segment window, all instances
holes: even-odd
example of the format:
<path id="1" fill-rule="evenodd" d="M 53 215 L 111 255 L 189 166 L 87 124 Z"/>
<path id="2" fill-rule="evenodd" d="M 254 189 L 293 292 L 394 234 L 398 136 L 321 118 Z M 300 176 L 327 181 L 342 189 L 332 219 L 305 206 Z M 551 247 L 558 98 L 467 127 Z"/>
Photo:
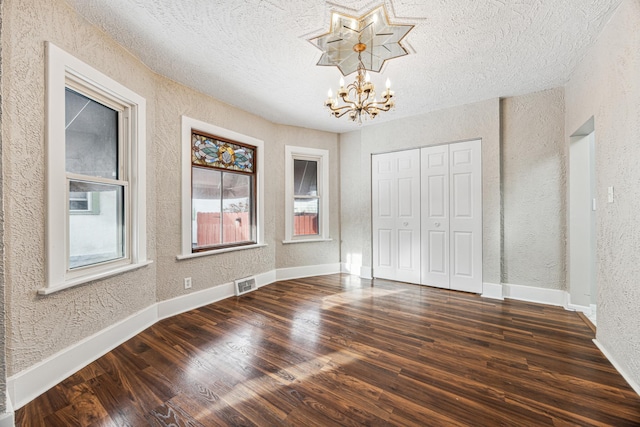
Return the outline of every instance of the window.
<path id="1" fill-rule="evenodd" d="M 192 221 L 192 252 L 256 243 L 255 204 L 255 147 L 225 140 L 196 131 L 192 131 L 192 177 L 191 200 L 193 216 Z"/>
<path id="2" fill-rule="evenodd" d="M 47 107 L 48 208 L 47 217 L 47 254 L 48 274 L 47 287 L 38 292 L 45 294 L 147 265 L 146 255 L 145 162 L 145 99 L 48 42 Z"/>
<path id="3" fill-rule="evenodd" d="M 301 147 L 286 146 L 285 151 L 286 157 L 285 161 L 286 173 L 286 211 L 285 220 L 286 226 L 285 243 L 329 240 L 329 215 L 328 202 L 329 198 L 328 151 Z"/>
<path id="4" fill-rule="evenodd" d="M 319 234 L 319 214 L 320 198 L 318 194 L 317 175 L 318 160 L 302 160 L 294 158 L 294 202 L 293 207 L 294 211 L 293 236 L 306 236 Z"/>
<path id="5" fill-rule="evenodd" d="M 183 180 L 182 185 L 182 254 L 177 258 L 180 259 L 263 246 L 262 203 L 262 141 L 187 117 L 183 116 L 182 123 L 183 140 L 182 161 Z"/>

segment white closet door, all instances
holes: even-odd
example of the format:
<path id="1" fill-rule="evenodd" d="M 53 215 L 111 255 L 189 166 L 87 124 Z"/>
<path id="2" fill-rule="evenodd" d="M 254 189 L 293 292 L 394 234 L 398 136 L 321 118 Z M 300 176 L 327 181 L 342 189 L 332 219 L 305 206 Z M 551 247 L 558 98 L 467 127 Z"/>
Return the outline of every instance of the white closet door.
<path id="1" fill-rule="evenodd" d="M 373 277 L 416 283 L 420 281 L 420 149 L 382 154 L 372 156 L 373 265 Z"/>
<path id="2" fill-rule="evenodd" d="M 449 148 L 446 144 L 439 146 L 429 147 L 421 149 L 421 210 L 422 214 L 421 229 L 422 236 L 421 241 L 421 249 L 422 273 L 421 284 L 426 285 L 445 288 L 450 288 L 449 277 Z"/>
<path id="3" fill-rule="evenodd" d="M 449 147 L 450 181 L 450 289 L 478 293 L 482 293 L 482 223 L 481 140 L 476 140 L 452 144 Z"/>

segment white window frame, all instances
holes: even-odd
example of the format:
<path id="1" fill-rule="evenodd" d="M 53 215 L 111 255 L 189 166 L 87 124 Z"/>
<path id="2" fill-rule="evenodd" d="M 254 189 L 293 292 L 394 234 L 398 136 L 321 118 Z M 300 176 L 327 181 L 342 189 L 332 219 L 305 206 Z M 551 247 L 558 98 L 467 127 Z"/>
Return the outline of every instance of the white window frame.
<path id="1" fill-rule="evenodd" d="M 51 43 L 46 42 L 47 62 L 47 97 L 46 102 L 47 124 L 47 223 L 46 228 L 47 270 L 46 287 L 39 289 L 38 294 L 46 295 L 74 286 L 140 268 L 151 263 L 147 258 L 146 247 L 146 100 L 142 97 Z M 70 175 L 66 171 L 65 116 L 65 90 L 68 86 L 74 90 L 98 96 L 127 108 L 124 120 L 128 121 L 124 157 L 128 169 L 126 174 L 128 191 L 125 191 L 126 241 L 124 258 L 75 269 L 68 269 L 69 237 L 69 199 L 67 180 Z"/>
<path id="2" fill-rule="evenodd" d="M 328 150 L 286 145 L 285 148 L 285 237 L 284 244 L 308 242 L 329 241 L 331 240 L 329 232 L 329 151 Z M 294 160 L 309 160 L 318 162 L 317 173 L 317 183 L 318 187 L 317 191 L 319 198 L 319 231 L 318 235 L 310 235 L 294 236 Z"/>
<path id="3" fill-rule="evenodd" d="M 182 172 L 181 193 L 182 208 L 181 221 L 181 253 L 175 257 L 179 260 L 194 258 L 267 246 L 264 241 L 264 141 L 185 116 L 182 116 L 182 133 L 181 168 Z M 253 146 L 256 148 L 256 205 L 256 243 L 238 246 L 207 250 L 199 252 L 192 252 L 192 164 L 191 157 L 192 131 L 200 132 L 221 138 Z"/>

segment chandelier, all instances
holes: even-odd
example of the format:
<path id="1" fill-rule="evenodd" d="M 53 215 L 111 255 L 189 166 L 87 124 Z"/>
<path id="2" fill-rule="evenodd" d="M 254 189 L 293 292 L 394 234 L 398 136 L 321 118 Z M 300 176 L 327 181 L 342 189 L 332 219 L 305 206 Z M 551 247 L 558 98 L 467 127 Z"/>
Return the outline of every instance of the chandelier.
<path id="1" fill-rule="evenodd" d="M 375 90 L 368 71 L 379 72 L 386 60 L 406 55 L 408 51 L 402 46 L 401 41 L 413 27 L 412 25 L 396 25 L 389 22 L 384 6 L 380 6 L 363 16 L 356 18 L 334 12 L 332 16 L 331 27 L 328 33 L 310 40 L 314 45 L 324 52 L 317 65 L 336 66 L 344 76 L 356 72 L 355 81 L 345 86 L 344 77 L 340 78 L 340 86 L 335 97 L 331 89 L 324 104 L 329 110 L 332 116 L 339 118 L 346 115 L 353 121 L 362 123 L 362 119 L 375 118 L 380 112 L 388 111 L 394 107 L 394 93 L 390 88 L 390 82 L 387 78 L 386 88 L 381 96 L 381 100 L 377 99 Z"/>
<path id="2" fill-rule="evenodd" d="M 346 86 L 343 77 L 340 78 L 340 86 L 335 99 L 330 88 L 325 105 L 331 112 L 334 117 L 339 118 L 348 113 L 351 120 L 356 121 L 361 125 L 363 114 L 366 114 L 365 117 L 375 118 L 380 111 L 388 111 L 396 105 L 393 100 L 394 92 L 390 90 L 390 79 L 386 80 L 386 89 L 382 95 L 382 101 L 377 101 L 374 85 L 371 83 L 369 74 L 366 70 L 361 58 L 361 52 L 366 49 L 366 45 L 362 43 L 358 43 L 353 47 L 354 51 L 358 52 L 358 65 L 356 70 L 357 74 L 354 82 Z M 344 104 L 339 104 L 340 99 Z"/>

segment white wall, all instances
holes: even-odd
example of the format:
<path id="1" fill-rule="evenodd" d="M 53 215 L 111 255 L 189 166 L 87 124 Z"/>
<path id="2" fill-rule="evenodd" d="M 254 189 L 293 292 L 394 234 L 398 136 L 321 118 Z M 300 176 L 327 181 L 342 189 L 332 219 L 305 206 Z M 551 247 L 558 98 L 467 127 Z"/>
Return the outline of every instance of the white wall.
<path id="1" fill-rule="evenodd" d="M 620 367 L 636 384 L 640 384 L 640 262 L 640 171 L 639 165 L 640 152 L 640 2 L 636 0 L 623 0 L 621 4 L 566 86 L 566 140 L 593 115 L 595 124 L 596 194 L 598 208 L 596 217 L 598 313 L 597 339 L 616 361 Z M 610 185 L 614 187 L 615 195 L 613 203 L 607 203 L 607 189 Z"/>
<path id="2" fill-rule="evenodd" d="M 339 263 L 339 195 L 338 138 L 335 134 L 274 124 L 211 98 L 156 74 L 99 30 L 75 13 L 64 0 L 3 0 L 3 15 L 12 17 L 3 22 L 1 87 L 2 91 L 2 191 L 4 198 L 6 261 L 0 265 L 0 280 L 5 279 L 8 334 L 0 353 L 7 355 L 7 374 L 12 377 L 37 365 L 44 360 L 160 302 L 199 291 L 222 288 L 234 279 L 273 271 L 277 268 L 291 268 Z M 37 161 L 37 153 L 45 153 L 45 41 L 50 41 L 144 97 L 147 102 L 147 253 L 153 264 L 138 270 L 44 296 L 37 296 L 37 290 L 45 286 L 45 162 Z M 183 115 L 263 140 L 265 144 L 265 247 L 180 261 L 176 260 L 181 248 L 181 193 L 180 189 L 181 121 Z M 330 153 L 332 242 L 281 246 L 284 237 L 284 200 L 279 196 L 284 186 L 284 145 L 300 145 L 328 149 Z M 4 360 L 0 355 L 0 402 L 4 389 Z M 192 289 L 184 290 L 183 277 L 192 277 Z"/>
<path id="3" fill-rule="evenodd" d="M 566 162 L 566 148 L 557 142 L 558 132 L 566 137 L 593 115 L 596 123 L 598 220 L 599 338 L 631 376 L 640 383 L 640 250 L 639 194 L 640 118 L 640 5 L 637 0 L 625 0 L 565 89 L 566 123 L 563 130 L 562 90 L 557 89 L 505 100 L 494 99 L 363 128 L 338 137 L 334 134 L 275 125 L 150 72 L 142 63 L 83 19 L 62 0 L 3 0 L 3 15 L 12 17 L 3 21 L 1 90 L 3 118 L 2 123 L 2 186 L 4 213 L 6 260 L 3 264 L 7 327 L 6 349 L 8 375 L 15 374 L 151 305 L 183 294 L 182 277 L 193 277 L 193 291 L 214 288 L 233 279 L 279 268 L 341 261 L 354 270 L 371 267 L 370 180 L 370 156 L 374 153 L 481 138 L 483 161 L 483 281 L 498 284 L 504 281 L 565 290 L 564 276 L 563 221 L 566 215 L 562 162 Z M 148 254 L 155 264 L 139 270 L 41 298 L 35 291 L 44 285 L 45 170 L 42 162 L 34 162 L 32 152 L 44 152 L 44 40 L 51 41 L 147 98 L 148 150 L 147 166 Z M 265 222 L 267 247 L 177 262 L 175 257 L 180 251 L 180 118 L 182 114 L 264 140 L 266 173 Z M 327 148 L 332 158 L 332 242 L 284 246 L 282 185 L 284 181 L 284 144 Z M 546 179 L 544 195 L 535 193 L 542 206 L 531 206 L 527 196 L 537 191 L 536 177 Z M 518 235 L 530 227 L 538 242 L 528 249 Z M 616 187 L 616 202 L 606 205 L 606 186 Z M 531 215 L 522 206 L 534 208 L 539 215 Z"/>
<path id="4" fill-rule="evenodd" d="M 341 161 L 338 143 L 338 134 L 286 126 L 278 126 L 276 139 L 277 145 L 278 161 L 272 164 L 275 173 L 271 185 L 278 189 L 275 196 L 277 201 L 276 242 L 276 268 L 290 268 L 299 265 L 320 265 L 334 263 L 339 263 L 340 243 L 340 185 L 338 168 Z M 330 174 L 329 179 L 329 222 L 329 237 L 333 240 L 324 242 L 285 244 L 281 243 L 285 238 L 285 223 L 284 219 L 285 205 L 285 179 L 284 149 L 286 145 L 325 149 L 329 151 Z"/>
<path id="5" fill-rule="evenodd" d="M 564 92 L 562 87 L 526 95 L 508 98 L 501 101 L 502 179 L 504 230 L 503 264 L 502 279 L 504 283 L 552 289 L 566 290 L 566 168 L 564 136 Z"/>
<path id="6" fill-rule="evenodd" d="M 37 296 L 35 291 L 45 286 L 45 163 L 42 159 L 45 151 L 45 39 L 50 41 L 118 81 L 125 83 L 132 90 L 149 100 L 155 97 L 155 75 L 118 45 L 76 15 L 63 0 L 24 1 L 5 0 L 3 5 L 4 27 L 2 42 L 3 70 L 1 85 L 4 93 L 2 101 L 3 118 L 2 125 L 3 188 L 5 208 L 5 280 L 7 319 L 7 374 L 12 375 L 136 312 L 155 303 L 155 265 L 44 297 Z M 157 135 L 154 128 L 154 105 L 147 102 L 148 119 L 147 206 L 154 206 L 156 199 L 154 142 Z M 147 210 L 148 235 L 147 252 L 151 259 L 155 259 L 155 213 L 153 208 Z"/>
<path id="7" fill-rule="evenodd" d="M 499 135 L 499 99 L 494 99 L 366 127 L 360 130 L 341 135 L 340 147 L 341 169 L 341 221 L 343 238 L 341 262 L 357 274 L 357 261 L 361 262 L 365 275 L 371 271 L 372 259 L 371 234 L 371 154 L 473 139 L 482 139 L 483 221 L 483 281 L 500 284 L 500 158 Z"/>
<path id="8" fill-rule="evenodd" d="M 3 180 L 3 158 L 2 154 L 3 150 L 3 137 L 2 124 L 4 116 L 0 111 L 0 344 L 0 383 L 0 414 L 7 410 L 6 403 L 7 394 L 6 381 L 6 364 L 5 347 L 4 343 L 6 342 L 5 325 L 6 314 L 5 309 L 5 265 L 4 258 L 5 247 L 4 230 L 5 226 L 4 217 L 4 201 L 3 193 L 4 189 Z M 3 0 L 0 0 L 0 43 L 5 37 L 2 9 L 3 11 Z M 0 48 L 0 82 L 2 79 L 3 61 L 3 54 Z M 1 106 L 4 98 L 4 86 L 0 86 L 0 104 Z"/>
<path id="9" fill-rule="evenodd" d="M 341 219 L 343 240 L 341 259 L 349 271 L 358 273 L 357 262 L 362 263 L 365 274 L 371 270 L 371 235 L 370 176 L 371 154 L 477 138 L 482 138 L 483 188 L 483 282 L 495 284 L 503 283 L 559 290 L 566 290 L 565 240 L 566 236 L 566 180 L 564 134 L 564 92 L 561 88 L 521 96 L 476 103 L 386 123 L 341 135 Z"/>

